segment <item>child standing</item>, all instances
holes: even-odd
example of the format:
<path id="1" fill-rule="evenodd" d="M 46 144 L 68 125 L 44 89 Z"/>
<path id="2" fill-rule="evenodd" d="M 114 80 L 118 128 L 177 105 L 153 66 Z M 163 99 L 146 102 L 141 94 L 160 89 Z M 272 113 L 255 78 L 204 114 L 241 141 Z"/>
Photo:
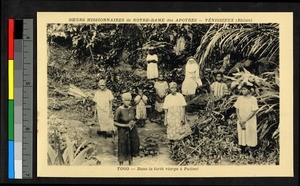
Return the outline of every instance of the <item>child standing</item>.
<path id="1" fill-rule="evenodd" d="M 223 73 L 219 72 L 218 72 L 216 73 L 215 74 L 215 82 L 212 83 L 210 87 L 211 87 L 211 92 L 215 99 L 218 100 L 222 98 L 223 96 L 228 94 L 229 93 L 227 85 L 223 82 L 222 81 L 223 77 Z"/>
<path id="2" fill-rule="evenodd" d="M 234 106 L 236 109 L 238 121 L 237 119 L 238 140 L 238 143 L 241 147 L 242 153 L 245 153 L 245 150 L 246 146 L 253 147 L 257 146 L 257 123 L 256 112 L 258 109 L 257 99 L 253 96 L 251 94 L 251 87 L 246 85 L 244 85 L 241 90 L 242 94 L 242 96 L 238 97 L 237 101 L 235 102 Z"/>
<path id="3" fill-rule="evenodd" d="M 155 109 L 158 113 L 160 118 L 161 117 L 162 117 L 163 110 L 162 105 L 163 107 L 164 100 L 168 92 L 169 87 L 167 82 L 165 81 L 164 80 L 162 73 L 161 75 L 159 75 L 158 81 L 155 82 L 154 86 L 156 93 Z M 162 120 L 164 118 L 161 118 L 161 122 Z"/>
<path id="4" fill-rule="evenodd" d="M 118 128 L 118 157 L 119 165 L 123 165 L 124 160 L 125 161 L 129 161 L 129 165 L 131 165 L 133 160 L 133 157 L 135 157 L 139 155 L 139 145 L 140 145 L 138 133 L 137 128 L 135 124 L 135 112 L 134 107 L 131 107 L 131 103 L 132 97 L 130 93 L 125 93 L 123 94 L 122 95 L 122 99 L 123 105 L 117 108 L 115 115 L 115 121 L 114 125 Z"/>
<path id="5" fill-rule="evenodd" d="M 136 117 L 138 124 L 143 127 L 146 123 L 147 114 L 146 105 L 148 100 L 147 96 L 143 94 L 143 90 L 142 89 L 138 89 L 138 94 L 135 98 L 134 101 L 136 105 Z"/>

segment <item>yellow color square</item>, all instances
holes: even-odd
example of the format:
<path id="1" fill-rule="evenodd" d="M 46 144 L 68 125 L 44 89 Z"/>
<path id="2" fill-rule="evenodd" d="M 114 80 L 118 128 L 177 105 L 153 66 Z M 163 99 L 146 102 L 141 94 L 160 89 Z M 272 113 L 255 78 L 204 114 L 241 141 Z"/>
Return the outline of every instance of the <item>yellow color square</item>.
<path id="1" fill-rule="evenodd" d="M 11 99 L 9 100 L 14 99 L 14 60 L 9 60 L 8 63 L 8 81 L 9 91 L 8 89 L 9 95 L 9 99 Z"/>

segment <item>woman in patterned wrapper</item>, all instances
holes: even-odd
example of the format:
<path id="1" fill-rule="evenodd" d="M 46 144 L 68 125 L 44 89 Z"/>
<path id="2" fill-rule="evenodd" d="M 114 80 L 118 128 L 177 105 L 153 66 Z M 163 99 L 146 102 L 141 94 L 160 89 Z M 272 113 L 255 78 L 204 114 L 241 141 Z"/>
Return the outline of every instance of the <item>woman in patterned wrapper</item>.
<path id="1" fill-rule="evenodd" d="M 139 155 L 139 147 L 140 145 L 138 133 L 136 125 L 135 116 L 135 111 L 134 107 L 131 106 L 131 103 L 132 97 L 130 93 L 123 93 L 122 96 L 123 105 L 117 108 L 115 115 L 115 121 L 114 125 L 118 128 L 118 157 L 119 165 L 123 165 L 124 160 L 125 161 L 129 161 L 129 165 L 131 165 L 133 160 L 133 157 L 135 157 Z"/>
<path id="2" fill-rule="evenodd" d="M 106 88 L 106 81 L 102 78 L 98 83 L 98 85 L 100 89 L 96 91 L 93 100 L 96 104 L 96 110 L 100 127 L 100 133 L 104 133 L 103 134 L 105 138 L 109 135 L 110 135 L 114 136 L 115 126 L 114 128 L 113 121 L 112 104 L 114 97 L 112 93 L 109 89 Z"/>
<path id="3" fill-rule="evenodd" d="M 170 88 L 171 93 L 166 97 L 163 106 L 164 111 L 165 109 L 165 124 L 167 127 L 167 138 L 170 140 L 180 140 L 189 135 L 192 133 L 191 129 L 185 118 L 185 106 L 187 105 L 185 100 L 182 94 L 177 92 L 177 85 L 175 82 L 171 82 L 169 86 Z"/>

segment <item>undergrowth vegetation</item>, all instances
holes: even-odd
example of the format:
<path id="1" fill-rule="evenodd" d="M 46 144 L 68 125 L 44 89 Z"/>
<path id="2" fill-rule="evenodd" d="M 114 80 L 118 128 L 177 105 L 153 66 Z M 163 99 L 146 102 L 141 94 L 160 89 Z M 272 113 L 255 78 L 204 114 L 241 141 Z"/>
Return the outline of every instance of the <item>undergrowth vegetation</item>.
<path id="1" fill-rule="evenodd" d="M 73 112 L 77 120 L 85 124 L 95 125 L 94 103 L 88 99 L 76 99 L 68 93 L 68 89 L 71 84 L 91 94 L 96 90 L 99 79 L 104 76 L 107 80 L 107 86 L 113 93 L 115 97 L 113 105 L 113 111 L 121 104 L 120 95 L 124 92 L 130 91 L 135 97 L 138 87 L 142 87 L 149 100 L 148 104 L 153 106 L 155 101 L 155 94 L 152 82 L 146 79 L 146 50 L 149 45 L 155 46 L 155 51 L 159 58 L 159 70 L 168 82 L 176 81 L 180 86 L 184 79 L 184 65 L 188 56 L 196 57 L 200 65 L 200 74 L 203 84 L 197 91 L 197 96 L 188 103 L 188 112 L 196 114 L 197 118 L 190 122 L 194 133 L 182 140 L 169 144 L 172 159 L 180 165 L 200 165 L 233 164 L 279 164 L 279 108 L 279 37 L 277 24 L 179 24 L 146 24 L 110 25 L 80 24 L 74 25 L 68 24 L 48 24 L 48 39 L 48 106 L 49 112 L 53 113 L 63 110 L 68 110 Z M 71 127 L 67 126 L 61 121 L 50 119 L 48 125 L 48 163 L 54 165 L 69 165 L 90 164 L 97 165 L 101 163 L 93 144 L 80 136 L 86 136 L 86 129 L 78 129 L 67 132 Z M 255 88 L 252 94 L 257 98 L 259 106 L 257 114 L 259 144 L 252 154 L 241 155 L 237 142 L 236 115 L 233 105 L 239 93 L 236 82 L 243 82 L 254 84 Z M 212 74 L 217 70 L 221 70 L 226 75 L 224 80 L 231 90 L 231 94 L 218 101 L 213 100 L 209 93 L 209 84 L 214 81 Z M 147 143 L 141 147 L 141 156 L 155 155 L 159 154 L 157 142 L 165 137 L 150 136 L 144 139 Z"/>

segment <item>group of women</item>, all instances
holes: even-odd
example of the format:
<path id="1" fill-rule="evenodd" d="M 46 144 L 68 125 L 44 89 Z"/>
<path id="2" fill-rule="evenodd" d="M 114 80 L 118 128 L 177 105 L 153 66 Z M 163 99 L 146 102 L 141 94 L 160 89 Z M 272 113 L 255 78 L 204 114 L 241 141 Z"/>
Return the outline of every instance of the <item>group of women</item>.
<path id="1" fill-rule="evenodd" d="M 107 89 L 105 80 L 101 79 L 98 84 L 99 88 L 95 93 L 93 100 L 96 104 L 96 110 L 101 132 L 115 136 L 115 132 L 117 129 L 118 139 L 118 160 L 120 165 L 122 165 L 124 161 L 129 161 L 130 165 L 132 162 L 132 158 L 138 155 L 139 151 L 139 138 L 137 130 L 136 122 L 140 120 L 144 123 L 146 114 L 145 108 L 146 102 L 148 98 L 144 95 L 142 90 L 139 90 L 139 94 L 133 99 L 132 95 L 128 92 L 121 95 L 123 104 L 117 108 L 114 115 L 112 109 L 113 101 L 114 97 L 111 91 Z M 158 57 L 150 51 L 146 58 L 147 64 L 147 77 L 149 80 L 153 79 L 157 79 L 154 85 L 156 92 L 155 110 L 163 115 L 162 112 L 165 112 L 164 117 L 164 123 L 167 129 L 167 138 L 170 140 L 179 140 L 187 136 L 192 133 L 191 129 L 185 118 L 185 106 L 187 105 L 184 95 L 178 92 L 178 85 L 174 82 L 168 83 L 163 80 L 163 76 L 158 74 L 157 61 L 158 63 Z M 199 67 L 195 60 L 191 58 L 188 61 L 186 67 L 186 76 L 182 86 L 182 92 L 187 96 L 195 94 L 196 88 L 202 84 L 199 75 Z M 131 105 L 132 99 L 137 104 L 134 106 Z"/>
<path id="2" fill-rule="evenodd" d="M 140 143 L 136 123 L 140 120 L 145 123 L 146 115 L 146 103 L 148 98 L 144 95 L 142 90 L 139 90 L 138 96 L 134 98 L 135 105 L 133 107 L 131 103 L 133 99 L 130 92 L 121 94 L 123 104 L 117 108 L 114 117 L 112 111 L 112 103 L 114 98 L 112 92 L 106 88 L 106 81 L 103 79 L 99 81 L 99 89 L 95 94 L 93 99 L 96 103 L 97 113 L 101 131 L 114 134 L 117 128 L 118 134 L 118 162 L 122 166 L 124 161 L 128 161 L 131 166 L 133 158 L 139 154 L 139 149 Z M 195 94 L 197 88 L 203 85 L 199 76 L 199 66 L 194 58 L 189 58 L 185 67 L 185 78 L 182 85 L 182 93 L 178 93 L 178 85 L 174 82 L 168 83 L 163 80 L 163 76 L 158 74 L 157 64 L 158 60 L 157 55 L 150 52 L 146 58 L 147 64 L 147 78 L 150 80 L 157 79 L 154 85 L 156 92 L 155 110 L 160 113 L 165 112 L 164 117 L 164 123 L 167 129 L 167 138 L 171 141 L 180 140 L 192 133 L 190 126 L 186 120 L 185 111 L 186 101 L 191 99 Z M 257 142 L 256 121 L 255 112 L 258 108 L 256 99 L 248 92 L 244 91 L 242 96 L 234 106 L 238 111 L 238 127 L 239 143 L 243 148 L 248 145 L 252 146 L 256 146 Z M 216 99 L 221 99 L 224 95 L 228 94 L 228 90 L 226 84 L 222 82 L 222 74 L 216 74 L 216 81 L 211 86 L 211 91 Z M 242 115 L 249 104 L 247 105 L 242 104 L 243 100 L 250 100 L 252 101 L 246 114 Z M 249 122 L 256 122 L 250 126 Z M 245 87 L 243 90 L 249 88 Z"/>

